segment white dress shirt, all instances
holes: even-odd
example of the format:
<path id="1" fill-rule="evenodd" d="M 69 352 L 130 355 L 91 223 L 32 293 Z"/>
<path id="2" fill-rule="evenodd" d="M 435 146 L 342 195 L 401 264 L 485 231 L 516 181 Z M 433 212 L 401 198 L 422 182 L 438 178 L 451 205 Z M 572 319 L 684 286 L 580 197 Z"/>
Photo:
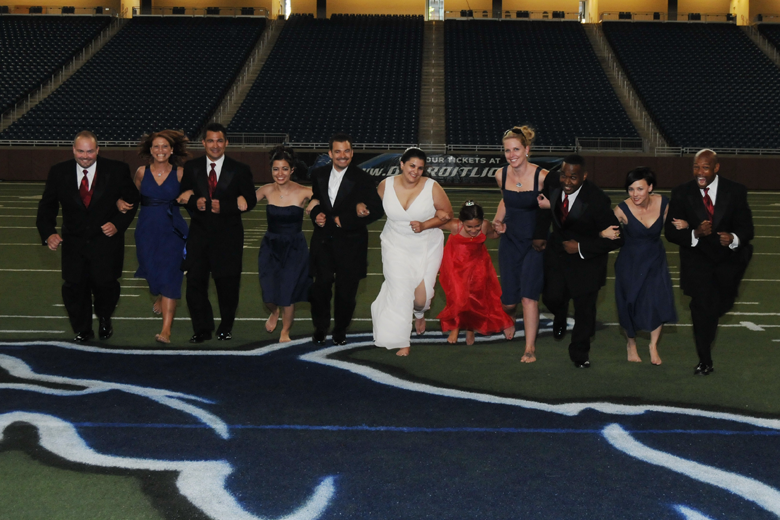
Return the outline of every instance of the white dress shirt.
<path id="1" fill-rule="evenodd" d="M 580 187 L 573 193 L 568 196 L 568 211 L 571 212 L 571 210 L 582 186 L 581 184 Z M 566 195 L 566 194 L 562 189 L 561 198 L 561 208 Z M 582 255 L 579 243 L 578 244 L 578 250 L 580 258 L 584 259 L 584 256 Z"/>
<path id="2" fill-rule="evenodd" d="M 714 180 L 707 186 L 708 190 L 708 194 L 712 202 L 714 208 L 716 205 L 717 196 L 719 181 L 719 176 L 716 175 Z M 692 223 L 688 223 L 692 230 L 691 234 L 692 240 L 691 244 L 693 248 L 698 244 L 699 240 L 695 235 L 694 229 L 699 225 L 693 226 Z M 729 246 L 730 249 L 736 249 L 739 245 L 739 238 L 732 232 L 733 241 Z M 699 189 L 702 199 L 703 199 L 705 195 L 704 189 Z"/>
<path id="3" fill-rule="evenodd" d="M 211 169 L 211 164 L 214 163 L 215 165 L 215 170 L 217 179 L 217 183 L 219 181 L 223 164 L 225 159 L 224 153 L 220 158 L 216 160 L 211 160 L 207 155 L 206 159 L 207 163 L 206 164 L 207 168 L 206 169 L 207 176 L 210 175 Z"/>
<path id="4" fill-rule="evenodd" d="M 88 188 L 91 190 L 96 170 L 96 161 L 87 169 Z M 77 163 L 77 188 L 80 189 L 82 180 L 84 175 L 84 168 Z"/>
<path id="5" fill-rule="evenodd" d="M 328 195 L 332 206 L 334 205 L 340 186 L 340 185 L 347 170 L 347 168 L 341 171 L 336 170 L 333 166 L 330 176 L 328 186 Z"/>

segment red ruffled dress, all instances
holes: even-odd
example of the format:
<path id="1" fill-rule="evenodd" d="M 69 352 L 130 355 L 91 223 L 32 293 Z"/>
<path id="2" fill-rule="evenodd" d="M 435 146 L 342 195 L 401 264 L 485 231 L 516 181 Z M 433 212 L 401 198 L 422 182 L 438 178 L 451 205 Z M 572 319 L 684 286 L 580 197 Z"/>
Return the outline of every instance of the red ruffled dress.
<path id="1" fill-rule="evenodd" d="M 500 299 L 502 292 L 491 258 L 485 245 L 486 235 L 480 232 L 476 237 L 468 238 L 456 232 L 450 235 L 445 246 L 440 272 L 439 281 L 446 295 L 446 306 L 438 316 L 442 331 L 446 332 L 455 329 L 476 331 L 483 335 L 501 332 L 512 325 L 512 319 L 503 311 Z"/>

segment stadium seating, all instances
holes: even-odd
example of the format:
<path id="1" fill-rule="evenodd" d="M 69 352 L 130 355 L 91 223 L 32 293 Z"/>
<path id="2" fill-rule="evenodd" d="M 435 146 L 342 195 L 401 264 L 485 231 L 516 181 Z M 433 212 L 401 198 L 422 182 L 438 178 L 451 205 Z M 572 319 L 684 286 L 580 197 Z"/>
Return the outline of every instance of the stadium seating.
<path id="1" fill-rule="evenodd" d="M 762 24 L 758 24 L 758 29 L 761 34 L 768 40 L 780 51 L 780 24 L 768 24 L 764 23 Z"/>
<path id="2" fill-rule="evenodd" d="M 0 71 L 0 113 L 6 111 L 39 87 L 91 41 L 110 23 L 111 18 L 107 16 L 75 16 L 71 17 L 55 16 L 23 16 L 15 15 L 0 17 Z"/>
<path id="3" fill-rule="evenodd" d="M 81 129 L 91 129 L 103 140 L 133 141 L 138 139 L 143 133 L 167 128 L 182 129 L 192 138 L 196 135 L 224 97 L 265 27 L 265 18 L 221 18 L 139 17 L 131 20 L 90 60 L 59 88 L 1 134 L 0 139 L 70 140 Z"/>
<path id="4" fill-rule="evenodd" d="M 700 24 L 639 22 L 633 23 L 603 22 L 603 30 L 615 53 L 651 116 L 670 145 L 695 148 L 780 148 L 780 70 L 759 50 L 742 30 L 733 24 L 715 23 Z"/>
<path id="5" fill-rule="evenodd" d="M 294 15 L 289 18 L 264 66 L 229 127 L 230 132 L 287 132 L 292 142 L 323 143 L 336 131 L 348 131 L 358 143 L 417 143 L 423 35 L 423 20 L 421 16 L 398 16 L 335 14 L 329 19 L 316 19 L 309 15 Z"/>
<path id="6" fill-rule="evenodd" d="M 598 61 L 581 24 L 575 21 L 478 21 L 446 20 L 445 25 L 445 55 L 447 140 L 449 144 L 480 145 L 500 145 L 503 132 L 514 125 L 528 123 L 537 129 L 536 146 L 574 146 L 576 137 L 639 137 L 619 101 Z"/>

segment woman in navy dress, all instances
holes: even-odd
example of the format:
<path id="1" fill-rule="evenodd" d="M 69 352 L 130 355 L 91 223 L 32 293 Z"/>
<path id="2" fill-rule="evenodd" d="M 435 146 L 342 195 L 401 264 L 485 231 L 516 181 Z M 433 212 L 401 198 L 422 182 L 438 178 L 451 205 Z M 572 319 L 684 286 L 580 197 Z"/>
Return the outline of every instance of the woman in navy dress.
<path id="1" fill-rule="evenodd" d="M 539 324 L 539 314 L 538 299 L 543 287 L 543 252 L 533 249 L 532 242 L 539 205 L 538 198 L 548 171 L 528 161 L 535 131 L 528 126 L 516 127 L 506 131 L 503 137 L 504 154 L 509 164 L 496 173 L 496 180 L 503 194 L 493 223 L 496 231 L 502 234 L 499 246 L 499 264 L 502 294 L 501 299 L 504 310 L 514 322 L 518 303 L 522 305 L 525 339 L 525 351 L 520 362 L 529 363 L 536 361 L 535 345 Z"/>
<path id="2" fill-rule="evenodd" d="M 308 293 L 311 282 L 309 275 L 309 259 L 307 243 L 302 230 L 304 209 L 312 196 L 312 189 L 290 180 L 295 168 L 295 161 L 292 150 L 279 146 L 271 153 L 271 172 L 275 182 L 260 187 L 256 192 L 258 202 L 266 199 L 267 231 L 262 241 L 258 259 L 258 267 L 263 300 L 271 313 L 265 325 L 268 333 L 275 331 L 281 312 L 282 324 L 280 342 L 290 342 L 290 331 L 294 318 L 294 303 L 308 300 Z"/>
<path id="3" fill-rule="evenodd" d="M 149 159 L 149 164 L 138 168 L 133 179 L 141 194 L 141 209 L 135 232 L 136 249 L 139 265 L 135 278 L 146 278 L 151 292 L 156 297 L 153 307 L 154 314 L 162 314 L 163 322 L 161 332 L 154 337 L 160 343 L 170 343 L 171 330 L 178 300 L 181 296 L 183 273 L 180 268 L 188 229 L 176 203 L 179 192 L 183 169 L 180 165 L 189 155 L 186 149 L 188 139 L 183 133 L 172 130 L 165 130 L 143 136 L 140 145 L 139 155 Z"/>
<path id="4" fill-rule="evenodd" d="M 668 198 L 654 193 L 655 175 L 648 167 L 639 167 L 629 172 L 625 184 L 629 197 L 615 207 L 614 212 L 622 225 L 625 242 L 618 255 L 615 265 L 616 279 L 615 292 L 619 321 L 627 336 L 627 359 L 632 362 L 641 362 L 636 346 L 636 334 L 638 330 L 650 331 L 649 350 L 652 364 L 660 365 L 662 361 L 657 350 L 658 343 L 664 323 L 673 323 L 677 321 L 674 298 L 665 249 L 661 239 L 668 210 Z M 604 238 L 616 239 L 622 232 L 616 225 L 601 232 Z"/>

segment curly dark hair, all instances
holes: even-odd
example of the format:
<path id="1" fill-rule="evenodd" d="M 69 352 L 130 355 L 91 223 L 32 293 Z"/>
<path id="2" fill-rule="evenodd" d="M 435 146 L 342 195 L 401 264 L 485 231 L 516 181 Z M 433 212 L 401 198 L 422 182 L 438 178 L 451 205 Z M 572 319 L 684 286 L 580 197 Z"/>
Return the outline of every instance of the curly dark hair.
<path id="1" fill-rule="evenodd" d="M 171 145 L 172 154 L 168 161 L 175 166 L 180 166 L 191 155 L 187 150 L 187 145 L 189 140 L 183 132 L 175 130 L 166 129 L 158 132 L 143 135 L 139 144 L 138 156 L 151 159 L 151 147 L 154 140 L 159 137 L 164 138 Z"/>
<path id="2" fill-rule="evenodd" d="M 282 145 L 278 145 L 271 151 L 270 156 L 270 165 L 273 166 L 274 161 L 281 160 L 286 161 L 291 168 L 295 168 L 296 164 L 296 159 L 295 154 L 293 149 Z"/>

